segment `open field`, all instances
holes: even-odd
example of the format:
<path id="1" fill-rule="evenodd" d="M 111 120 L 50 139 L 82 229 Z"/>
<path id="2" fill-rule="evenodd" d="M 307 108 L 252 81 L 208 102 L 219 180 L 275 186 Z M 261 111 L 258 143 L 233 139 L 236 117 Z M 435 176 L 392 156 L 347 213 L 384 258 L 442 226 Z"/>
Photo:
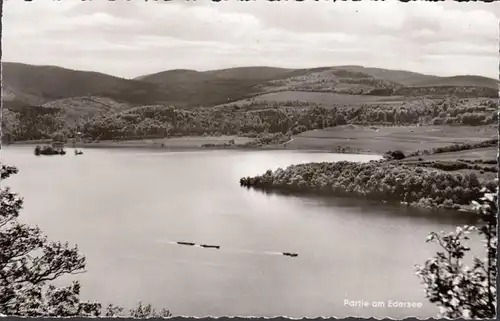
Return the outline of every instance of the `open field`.
<path id="1" fill-rule="evenodd" d="M 477 161 L 492 161 L 497 159 L 498 149 L 494 146 L 489 148 L 480 148 L 455 152 L 441 153 L 429 155 L 415 156 L 409 157 L 399 161 L 398 162 L 410 164 L 418 164 L 423 162 L 438 161 L 444 163 L 452 163 L 458 160 Z M 499 173 L 487 171 L 482 171 L 479 169 L 461 169 L 452 171 L 454 173 L 460 173 L 464 174 L 469 173 L 474 173 L 480 181 L 494 180 Z M 479 168 L 488 167 L 495 167 L 499 165 L 475 163 Z"/>
<path id="2" fill-rule="evenodd" d="M 450 126 L 395 127 L 366 127 L 349 125 L 341 126 L 309 131 L 300 134 L 294 137 L 293 141 L 288 144 L 287 148 L 291 149 L 308 150 L 334 150 L 339 146 L 371 153 L 382 154 L 390 150 L 399 149 L 406 153 L 418 150 L 430 149 L 460 143 L 477 142 L 497 137 L 496 127 Z"/>
<path id="3" fill-rule="evenodd" d="M 252 101 L 267 102 L 271 103 L 276 102 L 299 101 L 306 102 L 310 104 L 316 104 L 324 106 L 339 105 L 347 104 L 351 105 L 377 103 L 377 104 L 388 103 L 399 103 L 405 99 L 401 96 L 381 96 L 359 95 L 352 95 L 335 93 L 321 92 L 291 91 L 282 91 L 278 92 L 268 93 L 256 96 L 252 98 L 238 101 L 226 105 L 250 103 Z"/>
<path id="4" fill-rule="evenodd" d="M 402 150 L 405 154 L 418 150 L 424 150 L 456 144 L 479 142 L 497 137 L 497 128 L 493 126 L 484 127 L 466 126 L 433 126 L 411 127 L 366 127 L 348 125 L 305 132 L 294 137 L 286 148 L 293 149 L 335 151 L 339 147 L 347 148 L 347 152 L 352 151 L 368 153 L 383 154 L 389 150 Z M 491 147 L 428 155 L 411 157 L 395 162 L 400 162 L 417 165 L 422 162 L 437 161 L 448 163 L 452 163 L 459 159 L 470 160 L 497 160 L 497 148 Z M 480 181 L 491 181 L 497 177 L 497 173 L 475 169 L 462 169 L 453 171 L 449 173 L 474 173 Z M 492 164 L 487 165 L 478 164 L 479 168 L 497 166 Z M 432 167 L 428 170 L 437 170 Z"/>
<path id="5" fill-rule="evenodd" d="M 446 146 L 454 144 L 479 142 L 497 137 L 496 126 L 449 126 L 445 125 L 437 126 L 403 127 L 405 126 L 388 127 L 344 125 L 304 132 L 296 136 L 290 141 L 285 144 L 264 146 L 263 149 L 313 150 L 317 151 L 336 152 L 338 147 L 346 147 L 350 151 L 378 154 L 383 154 L 389 150 L 401 150 L 405 153 L 421 150 L 428 150 L 433 148 Z M 235 140 L 235 145 L 241 145 L 253 140 L 253 138 L 233 136 L 192 136 L 188 137 L 165 138 L 123 141 L 109 141 L 103 140 L 99 142 L 86 143 L 76 142 L 75 146 L 81 148 L 163 148 L 168 149 L 199 148 L 204 144 L 222 144 L 227 143 L 231 140 Z M 483 157 L 490 159 L 496 158 L 495 149 L 489 148 L 424 156 L 425 160 L 452 159 L 475 159 Z M 50 140 L 40 140 L 36 141 L 22 141 L 14 143 L 33 145 L 50 143 Z M 74 146 L 68 142 L 67 146 Z"/>
<path id="6" fill-rule="evenodd" d="M 419 157 L 425 161 L 434 161 L 438 160 L 445 161 L 454 161 L 458 159 L 469 160 L 493 160 L 497 158 L 498 150 L 496 147 L 491 147 L 489 148 L 480 148 L 468 150 L 459 151 L 455 152 L 442 153 L 430 155 L 414 156 L 406 158 L 405 161 L 417 160 Z"/>

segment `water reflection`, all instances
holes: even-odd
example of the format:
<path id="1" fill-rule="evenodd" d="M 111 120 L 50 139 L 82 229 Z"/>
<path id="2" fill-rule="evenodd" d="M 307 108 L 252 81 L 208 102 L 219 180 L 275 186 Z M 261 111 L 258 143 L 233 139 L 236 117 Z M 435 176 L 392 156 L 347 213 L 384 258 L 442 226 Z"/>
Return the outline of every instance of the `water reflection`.
<path id="1" fill-rule="evenodd" d="M 257 152 L 221 151 L 164 153 L 133 150 L 85 150 L 83 156 L 34 157 L 31 148 L 8 147 L 2 151 L 2 161 L 19 167 L 20 173 L 8 180 L 8 185 L 26 199 L 20 220 L 38 226 L 52 239 L 76 243 L 87 258 L 87 273 L 76 276 L 82 281 L 82 299 L 99 300 L 105 304 L 113 302 L 129 307 L 141 301 L 168 308 L 176 315 L 208 316 L 241 315 L 266 316 L 285 315 L 293 317 L 308 316 L 343 316 L 357 315 L 400 318 L 406 316 L 432 317 L 436 312 L 435 306 L 427 302 L 418 279 L 414 274 L 414 264 L 421 264 L 437 250 L 425 241 L 428 232 L 452 228 L 464 222 L 458 213 L 438 213 L 351 199 L 264 192 L 240 187 L 238 179 L 300 162 L 374 159 L 360 155 L 261 151 Z M 344 306 L 344 299 L 357 299 L 386 301 L 390 299 L 424 302 L 423 308 L 417 311 L 387 309 L 355 310 Z M 220 250 L 198 248 L 171 244 L 178 241 L 221 245 Z M 299 253 L 293 258 L 275 254 L 283 252 Z"/>
<path id="2" fill-rule="evenodd" d="M 293 199 L 299 199 L 303 202 L 307 203 L 312 206 L 349 208 L 356 209 L 364 215 L 381 215 L 395 219 L 405 217 L 432 222 L 433 221 L 445 224 L 475 224 L 479 222 L 479 218 L 477 214 L 470 212 L 466 212 L 447 209 L 431 209 L 408 206 L 397 204 L 388 204 L 381 201 L 345 197 L 327 196 L 315 195 L 311 193 L 300 193 L 298 196 L 297 192 L 276 189 L 268 190 L 250 187 L 241 187 L 253 193 L 262 194 L 268 196 L 278 196 L 287 197 Z M 368 207 L 370 211 L 365 211 Z"/>

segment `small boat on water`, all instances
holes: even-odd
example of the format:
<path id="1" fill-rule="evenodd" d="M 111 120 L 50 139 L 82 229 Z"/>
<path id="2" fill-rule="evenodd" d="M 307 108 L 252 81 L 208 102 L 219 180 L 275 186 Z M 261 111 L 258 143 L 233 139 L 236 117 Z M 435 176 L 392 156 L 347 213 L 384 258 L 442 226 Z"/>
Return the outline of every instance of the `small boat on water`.
<path id="1" fill-rule="evenodd" d="M 296 257 L 299 255 L 296 253 L 283 252 L 282 254 L 285 256 Z"/>
<path id="2" fill-rule="evenodd" d="M 183 245 L 194 246 L 195 244 L 196 243 L 188 242 L 177 242 L 177 244 Z"/>
<path id="3" fill-rule="evenodd" d="M 213 248 L 218 249 L 221 247 L 217 245 L 211 245 L 201 244 L 200 247 L 207 248 Z"/>
<path id="4" fill-rule="evenodd" d="M 83 151 L 75 149 L 74 154 L 77 155 L 83 155 Z"/>

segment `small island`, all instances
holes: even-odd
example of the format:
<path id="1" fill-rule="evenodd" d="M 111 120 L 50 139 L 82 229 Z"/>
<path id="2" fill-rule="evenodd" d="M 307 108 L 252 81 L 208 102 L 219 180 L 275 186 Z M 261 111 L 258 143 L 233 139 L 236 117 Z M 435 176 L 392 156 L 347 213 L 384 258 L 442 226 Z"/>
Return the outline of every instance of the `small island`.
<path id="1" fill-rule="evenodd" d="M 53 155 L 64 155 L 67 153 L 66 152 L 63 148 L 63 147 L 56 144 L 51 144 L 53 145 L 47 145 L 41 146 L 37 145 L 34 150 L 34 154 L 37 156 L 44 155 L 48 156 Z"/>

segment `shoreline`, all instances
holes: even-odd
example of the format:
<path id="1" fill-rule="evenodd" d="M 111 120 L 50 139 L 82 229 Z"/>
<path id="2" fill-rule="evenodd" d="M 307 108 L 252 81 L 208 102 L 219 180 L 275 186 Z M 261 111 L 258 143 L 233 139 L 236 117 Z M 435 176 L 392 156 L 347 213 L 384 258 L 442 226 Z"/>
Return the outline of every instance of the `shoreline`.
<path id="1" fill-rule="evenodd" d="M 404 163 L 385 161 L 379 161 L 364 163 L 348 161 L 330 163 L 328 162 L 299 164 L 273 170 L 268 170 L 264 173 L 256 176 L 241 177 L 239 183 L 242 188 L 259 190 L 265 193 L 273 193 L 295 195 L 311 195 L 331 197 L 359 198 L 407 207 L 441 210 L 474 214 L 471 206 L 473 201 L 479 199 L 482 186 L 492 190 L 495 183 L 491 181 L 481 181 L 475 176 L 462 175 L 458 173 L 405 165 Z"/>
<path id="2" fill-rule="evenodd" d="M 276 151 L 291 152 L 314 153 L 337 154 L 367 155 L 371 155 L 383 157 L 383 154 L 372 152 L 341 152 L 333 150 L 319 149 L 288 148 L 276 147 L 249 147 L 245 146 L 239 147 L 206 147 L 174 146 L 164 147 L 164 148 L 148 145 L 125 145 L 117 146 L 116 144 L 100 146 L 83 144 L 76 144 L 78 145 L 65 147 L 65 149 L 102 149 L 117 150 L 121 149 L 126 150 L 147 150 L 161 152 L 188 152 L 211 151 L 228 151 L 255 152 Z M 30 147 L 34 148 L 37 144 L 30 143 L 32 144 L 16 144 L 4 145 L 4 148 L 13 147 Z"/>
<path id="3" fill-rule="evenodd" d="M 340 154 L 344 153 L 351 154 L 382 155 L 391 150 L 400 150 L 407 156 L 418 151 L 430 150 L 458 144 L 474 144 L 497 137 L 498 133 L 496 128 L 489 126 L 454 126 L 446 125 L 412 126 L 392 126 L 388 127 L 352 125 L 342 125 L 315 130 L 309 130 L 292 136 L 287 142 L 279 143 L 270 141 L 267 145 L 253 144 L 258 138 L 233 135 L 209 136 L 202 136 L 198 135 L 162 138 L 150 138 L 123 140 L 79 141 L 73 143 L 71 139 L 65 144 L 67 148 L 107 148 L 111 149 L 122 148 L 131 148 L 157 150 L 173 150 L 177 151 L 188 150 L 249 150 L 253 151 L 268 150 L 282 150 L 312 152 L 322 152 Z M 52 143 L 50 138 L 37 140 L 12 142 L 10 146 L 33 146 Z"/>
<path id="4" fill-rule="evenodd" d="M 337 141 L 341 140 L 345 144 L 295 144 L 297 136 L 281 144 L 272 144 L 261 146 L 253 146 L 245 145 L 245 141 L 253 140 L 247 137 L 225 136 L 192 136 L 158 139 L 150 139 L 123 141 L 75 142 L 66 143 L 65 149 L 88 149 L 143 150 L 155 152 L 189 152 L 212 151 L 238 151 L 243 152 L 254 151 L 280 151 L 292 153 L 315 153 L 359 155 L 375 155 L 380 157 L 382 162 L 378 167 L 393 166 L 403 168 L 421 168 L 417 171 L 412 171 L 411 176 L 420 177 L 425 174 L 421 171 L 435 171 L 445 174 L 466 174 L 466 172 L 474 172 L 480 181 L 484 182 L 490 180 L 493 173 L 478 170 L 482 168 L 466 168 L 454 171 L 440 171 L 436 165 L 422 166 L 417 165 L 437 161 L 447 161 L 469 155 L 481 159 L 489 152 L 489 148 L 477 153 L 475 149 L 469 150 L 450 151 L 446 153 L 408 157 L 403 160 L 384 160 L 383 153 L 377 152 L 377 148 L 367 151 L 360 148 L 356 149 L 350 146 L 351 140 L 342 138 L 341 133 L 333 133 Z M 425 194 L 422 203 L 416 200 L 399 199 L 390 201 L 390 203 L 398 203 L 398 206 L 430 208 L 438 209 L 443 206 L 444 200 L 450 197 L 443 194 L 440 201 L 428 201 Z M 279 191 L 283 192 L 283 186 L 267 183 L 261 184 L 248 181 L 268 175 L 262 173 L 253 178 L 247 178 L 247 186 L 258 190 Z M 51 143 L 47 140 L 16 142 L 5 146 L 15 146 L 27 148 L 34 148 L 34 146 Z M 323 194 L 319 185 L 311 188 L 307 193 L 302 187 L 293 189 L 292 194 L 303 193 L 311 195 L 316 194 Z M 469 212 L 469 205 L 464 203 L 458 204 L 454 202 L 455 209 L 448 208 L 447 211 L 460 212 Z M 361 137 L 358 141 L 364 141 L 365 145 L 370 143 L 370 137 Z M 386 148 L 393 147 L 394 142 L 387 141 Z M 304 178 L 304 172 L 298 171 L 298 175 Z M 236 144 L 227 144 L 231 139 Z M 318 141 L 325 139 L 310 137 Z M 420 187 L 415 190 L 409 190 L 408 192 L 418 191 Z M 333 196 L 330 190 L 326 195 Z M 304 166 L 318 166 L 312 164 Z M 298 166 L 291 164 L 292 168 Z"/>
<path id="5" fill-rule="evenodd" d="M 470 204 L 464 205 L 458 205 L 461 207 L 453 208 L 448 208 L 441 205 L 435 206 L 425 206 L 416 202 L 411 203 L 403 201 L 391 200 L 390 201 L 373 199 L 366 197 L 361 197 L 358 195 L 350 194 L 334 193 L 334 194 L 323 191 L 313 190 L 293 190 L 284 188 L 280 186 L 268 186 L 264 187 L 260 186 L 250 186 L 240 185 L 240 187 L 266 194 L 271 194 L 289 196 L 298 196 L 313 197 L 326 198 L 330 199 L 333 198 L 353 200 L 358 200 L 364 202 L 373 204 L 377 206 L 381 206 L 388 205 L 397 208 L 406 208 L 412 210 L 431 211 L 429 212 L 457 215 L 468 218 L 477 218 L 477 212 L 475 212 Z"/>
<path id="6" fill-rule="evenodd" d="M 262 146 L 248 146 L 244 145 L 222 146 L 217 146 L 203 147 L 201 142 L 198 144 L 192 144 L 199 141 L 196 139 L 182 139 L 185 143 L 186 144 L 178 143 L 181 139 L 176 138 L 165 139 L 163 144 L 157 141 L 145 140 L 136 140 L 116 142 L 110 141 L 102 141 L 98 143 L 67 143 L 65 148 L 78 149 L 139 149 L 161 151 L 167 152 L 172 151 L 219 151 L 223 150 L 244 151 L 283 151 L 298 152 L 321 153 L 344 154 L 373 155 L 382 156 L 382 154 L 372 151 L 349 151 L 341 152 L 333 149 L 321 148 L 305 148 L 300 146 L 288 145 L 286 148 L 285 145 L 293 141 L 292 139 L 285 143 L 281 144 L 274 144 Z M 38 145 L 50 144 L 50 140 L 44 141 L 20 141 L 9 144 L 3 144 L 4 148 L 13 147 L 34 147 Z M 199 140 L 208 141 L 204 137 Z M 189 136 L 185 138 L 194 138 Z M 168 144 L 173 142 L 175 144 Z"/>

